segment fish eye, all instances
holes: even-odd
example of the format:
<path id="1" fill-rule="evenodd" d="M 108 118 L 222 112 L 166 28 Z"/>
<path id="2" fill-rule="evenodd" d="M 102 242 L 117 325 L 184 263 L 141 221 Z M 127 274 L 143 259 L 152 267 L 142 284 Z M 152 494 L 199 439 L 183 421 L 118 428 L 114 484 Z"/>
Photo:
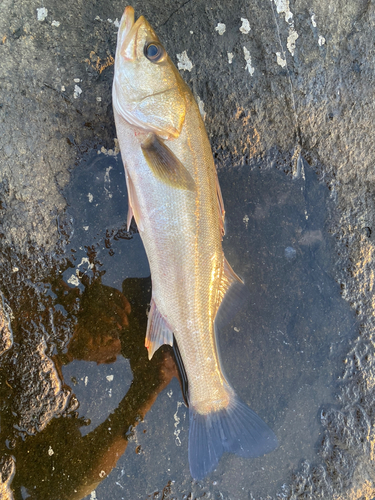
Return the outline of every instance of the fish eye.
<path id="1" fill-rule="evenodd" d="M 146 57 L 152 62 L 159 62 L 163 59 L 165 55 L 165 51 L 163 47 L 159 44 L 155 42 L 151 42 L 145 46 L 144 52 Z"/>

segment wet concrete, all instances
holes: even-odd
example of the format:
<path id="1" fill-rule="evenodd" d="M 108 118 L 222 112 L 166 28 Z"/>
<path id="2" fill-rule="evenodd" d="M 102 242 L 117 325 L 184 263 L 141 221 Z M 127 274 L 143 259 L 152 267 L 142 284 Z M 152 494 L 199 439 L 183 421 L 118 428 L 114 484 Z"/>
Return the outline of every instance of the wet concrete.
<path id="1" fill-rule="evenodd" d="M 374 284 L 373 201 L 373 38 L 374 8 L 371 2 L 289 2 L 209 4 L 202 2 L 150 2 L 134 5 L 137 14 L 147 15 L 173 59 L 186 50 L 194 68 L 182 74 L 203 103 L 227 212 L 227 232 L 223 245 L 230 264 L 245 280 L 252 298 L 219 338 L 226 373 L 241 397 L 275 430 L 281 444 L 274 453 L 253 461 L 225 455 L 214 473 L 202 482 L 191 481 L 187 460 L 188 423 L 170 351 L 164 347 L 149 363 L 143 346 L 151 288 L 147 261 L 135 226 L 126 232 L 127 197 L 123 171 L 116 144 L 110 93 L 117 26 L 124 5 L 119 2 L 15 3 L 7 0 L 0 5 L 0 255 L 1 277 L 0 326 L 1 494 L 3 498 L 119 498 L 335 498 L 372 499 L 375 494 L 373 464 L 373 288 Z M 215 29 L 219 22 L 227 25 L 223 35 Z"/>

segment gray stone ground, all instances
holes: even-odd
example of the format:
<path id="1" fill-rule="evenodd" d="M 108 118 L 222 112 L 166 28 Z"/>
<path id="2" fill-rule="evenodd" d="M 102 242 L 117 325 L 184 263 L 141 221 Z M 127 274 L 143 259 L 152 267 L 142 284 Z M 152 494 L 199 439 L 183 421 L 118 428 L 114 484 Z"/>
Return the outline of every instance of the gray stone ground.
<path id="1" fill-rule="evenodd" d="M 305 463 L 287 479 L 279 498 L 372 499 L 375 495 L 374 448 L 374 293 L 375 277 L 374 252 L 374 171 L 375 143 L 373 131 L 374 111 L 375 6 L 370 0 L 297 1 L 281 0 L 214 1 L 152 1 L 133 3 L 137 15 L 143 14 L 152 23 L 173 59 L 185 51 L 194 67 L 181 73 L 205 106 L 206 124 L 219 170 L 227 175 L 243 165 L 261 164 L 263 169 L 275 167 L 296 176 L 301 155 L 311 165 L 322 184 L 328 185 L 331 201 L 325 227 L 334 236 L 334 279 L 340 284 L 343 299 L 349 303 L 358 318 L 359 334 L 348 347 L 338 385 L 337 404 L 322 414 L 324 437 L 315 466 Z M 66 201 L 62 190 L 68 185 L 72 170 L 86 150 L 115 149 L 115 132 L 111 102 L 112 67 L 116 41 L 116 24 L 125 6 L 121 1 L 61 1 L 3 0 L 0 5 L 0 222 L 1 285 L 0 316 L 2 365 L 11 375 L 2 374 L 1 411 L 16 414 L 16 430 L 24 436 L 44 430 L 51 419 L 75 406 L 59 379 L 52 359 L 52 342 L 64 344 L 71 335 L 75 317 L 57 317 L 52 328 L 40 301 L 49 292 L 39 284 L 49 282 L 64 264 L 64 248 L 71 235 L 71 222 L 65 213 Z M 3 456 L 0 489 L 1 498 L 12 498 L 11 483 L 15 468 L 12 451 L 12 437 Z M 220 22 L 227 28 L 222 35 L 216 28 Z M 26 311 L 39 310 L 31 320 Z M 18 387 L 17 396 L 11 395 L 11 388 Z M 250 32 L 246 26 L 240 18 L 249 20 Z M 17 364 L 14 374 L 9 367 Z"/>

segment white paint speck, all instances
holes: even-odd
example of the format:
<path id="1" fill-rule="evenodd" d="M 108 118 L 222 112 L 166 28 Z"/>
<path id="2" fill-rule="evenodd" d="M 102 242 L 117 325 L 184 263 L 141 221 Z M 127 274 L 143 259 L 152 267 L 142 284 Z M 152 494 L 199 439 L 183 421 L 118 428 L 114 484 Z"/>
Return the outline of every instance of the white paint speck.
<path id="1" fill-rule="evenodd" d="M 106 20 L 110 23 L 113 23 L 113 20 L 109 18 Z"/>
<path id="2" fill-rule="evenodd" d="M 80 260 L 82 261 L 78 264 L 77 268 L 81 267 L 83 264 L 87 264 L 89 269 L 92 269 L 93 268 L 93 264 L 91 263 L 90 262 L 88 258 L 86 257 L 84 257 Z M 88 227 L 90 226 L 85 226 Z"/>
<path id="3" fill-rule="evenodd" d="M 72 274 L 70 278 L 67 281 L 67 283 L 71 284 L 75 286 L 79 286 L 80 285 L 80 281 L 76 275 L 74 274 Z"/>
<path id="4" fill-rule="evenodd" d="M 90 496 L 90 500 L 97 500 L 96 492 L 95 490 L 91 492 Z"/>
<path id="5" fill-rule="evenodd" d="M 117 17 L 113 23 L 116 28 L 119 28 L 120 27 L 120 23 L 118 19 Z"/>
<path id="6" fill-rule="evenodd" d="M 290 12 L 289 0 L 274 0 L 278 14 L 283 13 L 285 16 L 285 20 L 289 25 L 289 34 L 287 40 L 287 47 L 290 52 L 293 56 L 296 46 L 295 42 L 299 36 L 295 29 L 294 24 L 293 15 L 291 11 Z"/>
<path id="7" fill-rule="evenodd" d="M 74 78 L 74 82 L 77 83 L 78 83 L 82 80 L 79 78 Z"/>
<path id="8" fill-rule="evenodd" d="M 50 456 L 54 455 L 54 452 L 51 446 L 49 446 L 48 453 L 49 457 Z"/>
<path id="9" fill-rule="evenodd" d="M 243 217 L 243 221 L 245 224 L 247 230 L 249 219 L 248 215 L 246 215 Z"/>
<path id="10" fill-rule="evenodd" d="M 278 13 L 284 13 L 285 15 L 285 21 L 289 23 L 292 19 L 293 15 L 290 10 L 289 4 L 289 0 L 274 0 L 276 7 Z"/>
<path id="11" fill-rule="evenodd" d="M 73 95 L 75 99 L 79 97 L 82 93 L 82 89 L 77 85 L 75 85 L 74 90 L 74 91 Z"/>
<path id="12" fill-rule="evenodd" d="M 280 52 L 276 52 L 277 60 L 277 64 L 281 66 L 281 67 L 285 67 L 287 63 L 286 62 L 285 56 L 283 53 L 283 56 Z"/>
<path id="13" fill-rule="evenodd" d="M 190 34 L 194 34 L 194 32 L 192 31 L 190 31 Z"/>
<path id="14" fill-rule="evenodd" d="M 319 46 L 320 46 L 324 45 L 326 41 L 324 37 L 323 36 L 319 36 L 318 42 Z"/>
<path id="15" fill-rule="evenodd" d="M 226 25 L 223 23 L 218 23 L 216 27 L 215 26 L 215 30 L 220 34 L 218 35 L 223 35 L 225 33 L 226 29 Z"/>
<path id="16" fill-rule="evenodd" d="M 102 146 L 100 151 L 98 151 L 98 154 L 102 153 L 108 156 L 114 156 L 118 153 L 118 149 L 117 152 L 115 147 L 115 150 L 109 149 L 108 150 L 103 146 Z"/>
<path id="17" fill-rule="evenodd" d="M 315 15 L 314 13 L 311 17 L 311 22 L 313 27 L 317 27 L 317 25 L 315 19 Z"/>
<path id="18" fill-rule="evenodd" d="M 83 228 L 86 232 L 87 231 L 89 230 L 89 226 L 83 226 Z"/>
<path id="19" fill-rule="evenodd" d="M 94 20 L 101 21 L 102 23 L 102 18 L 101 20 L 100 16 L 97 15 Z"/>
<path id="20" fill-rule="evenodd" d="M 85 376 L 84 383 L 85 386 L 87 386 L 88 382 L 88 376 Z"/>
<path id="21" fill-rule="evenodd" d="M 206 113 L 204 109 L 204 102 L 199 98 L 201 97 L 197 96 L 197 102 L 202 119 L 205 121 L 206 115 Z"/>
<path id="22" fill-rule="evenodd" d="M 37 20 L 40 21 L 44 21 L 46 18 L 48 14 L 48 10 L 44 7 L 40 8 L 37 8 Z"/>
<path id="23" fill-rule="evenodd" d="M 294 56 L 294 52 L 296 47 L 296 40 L 300 37 L 292 25 L 289 30 L 289 34 L 287 40 L 287 47 L 292 56 Z"/>
<path id="24" fill-rule="evenodd" d="M 54 19 L 51 23 L 51 26 L 58 27 L 60 26 L 60 22 L 55 20 Z"/>
<path id="25" fill-rule="evenodd" d="M 105 183 L 109 183 L 111 182 L 110 179 L 110 172 L 113 168 L 114 167 L 110 166 L 106 168 L 104 177 L 104 181 Z"/>
<path id="26" fill-rule="evenodd" d="M 102 98 L 98 96 L 97 98 L 96 96 L 96 101 L 99 102 L 103 101 L 102 100 Z"/>
<path id="27" fill-rule="evenodd" d="M 245 60 L 247 64 L 246 65 L 245 70 L 246 68 L 249 72 L 252 76 L 255 70 L 251 63 L 251 58 L 249 50 L 245 47 L 243 47 L 244 55 Z"/>
<path id="28" fill-rule="evenodd" d="M 175 437 L 175 442 L 177 446 L 181 446 L 181 441 L 179 437 L 181 430 L 177 428 L 181 420 L 178 416 L 178 412 L 180 407 L 184 405 L 184 403 L 182 402 L 177 402 L 177 409 L 175 414 L 174 415 L 175 424 L 174 425 L 175 429 L 174 433 Z"/>
<path id="29" fill-rule="evenodd" d="M 61 88 L 61 92 L 65 92 L 66 89 L 64 85 L 62 85 Z"/>
<path id="30" fill-rule="evenodd" d="M 242 25 L 239 29 L 241 33 L 246 34 L 248 34 L 249 33 L 251 29 L 250 25 L 249 20 L 245 18 L 241 18 L 242 24 Z"/>
<path id="31" fill-rule="evenodd" d="M 19 268 L 17 267 L 13 267 L 12 270 L 13 274 L 14 273 L 19 271 Z"/>
<path id="32" fill-rule="evenodd" d="M 186 70 L 190 72 L 192 70 L 193 66 L 193 65 L 188 56 L 186 51 L 184 51 L 180 54 L 177 54 L 178 63 L 177 66 L 179 70 Z"/>
<path id="33" fill-rule="evenodd" d="M 90 193 L 87 194 L 88 200 L 91 204 L 93 200 L 93 195 Z"/>
<path id="34" fill-rule="evenodd" d="M 99 474 L 99 476 L 100 478 L 104 478 L 106 474 L 104 470 L 102 470 Z"/>
<path id="35" fill-rule="evenodd" d="M 171 388 L 167 393 L 167 395 L 170 399 L 171 398 L 173 394 L 173 390 Z"/>
<path id="36" fill-rule="evenodd" d="M 106 376 L 107 381 L 109 381 L 109 382 L 113 381 L 114 377 L 114 375 L 110 375 Z"/>
<path id="37" fill-rule="evenodd" d="M 240 332 L 240 328 L 234 327 L 234 331 L 239 332 Z"/>

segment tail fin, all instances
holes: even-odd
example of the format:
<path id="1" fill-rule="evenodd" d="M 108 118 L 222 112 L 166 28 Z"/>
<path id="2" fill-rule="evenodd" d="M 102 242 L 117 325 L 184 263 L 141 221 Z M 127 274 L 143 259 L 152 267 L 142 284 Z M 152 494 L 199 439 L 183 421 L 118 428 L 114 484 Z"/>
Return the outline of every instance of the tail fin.
<path id="1" fill-rule="evenodd" d="M 223 452 L 230 452 L 248 458 L 261 456 L 274 450 L 278 444 L 276 436 L 257 414 L 249 408 L 232 392 L 231 401 L 227 408 L 219 411 L 204 415 L 197 413 L 191 405 L 189 411 L 190 426 L 189 433 L 189 459 L 190 471 L 193 478 L 198 480 L 202 479 L 213 470 L 218 463 Z"/>

